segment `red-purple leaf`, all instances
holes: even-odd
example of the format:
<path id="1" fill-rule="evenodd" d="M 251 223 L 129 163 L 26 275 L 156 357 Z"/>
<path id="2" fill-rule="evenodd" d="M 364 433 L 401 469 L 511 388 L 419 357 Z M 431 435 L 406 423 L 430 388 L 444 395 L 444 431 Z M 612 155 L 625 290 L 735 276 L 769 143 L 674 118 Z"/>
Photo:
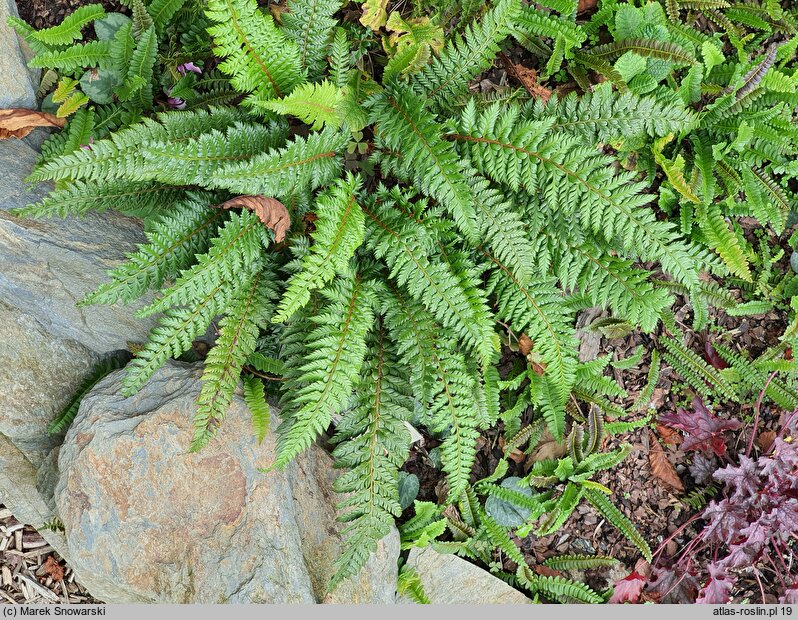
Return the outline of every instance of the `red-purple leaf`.
<path id="1" fill-rule="evenodd" d="M 683 431 L 688 435 L 682 445 L 683 450 L 695 450 L 707 453 L 711 451 L 720 456 L 724 455 L 726 447 L 723 431 L 739 429 L 741 425 L 737 419 L 723 420 L 713 415 L 699 398 L 695 397 L 692 402 L 694 411 L 690 412 L 679 407 L 676 413 L 666 414 L 660 417 L 660 422 Z"/>
<path id="2" fill-rule="evenodd" d="M 618 604 L 627 602 L 632 603 L 637 603 L 639 599 L 647 579 L 634 570 L 631 574 L 624 578 L 615 582 L 614 587 L 614 591 L 608 602 L 612 604 Z"/>
<path id="3" fill-rule="evenodd" d="M 707 567 L 710 576 L 708 581 L 705 586 L 701 589 L 696 600 L 696 604 L 724 604 L 729 602 L 729 593 L 734 583 L 733 579 L 728 576 L 723 568 L 714 563 L 710 563 Z"/>
<path id="4" fill-rule="evenodd" d="M 716 369 L 721 370 L 729 367 L 726 361 L 719 356 L 710 342 L 706 341 L 704 344 L 705 358 L 708 363 Z"/>

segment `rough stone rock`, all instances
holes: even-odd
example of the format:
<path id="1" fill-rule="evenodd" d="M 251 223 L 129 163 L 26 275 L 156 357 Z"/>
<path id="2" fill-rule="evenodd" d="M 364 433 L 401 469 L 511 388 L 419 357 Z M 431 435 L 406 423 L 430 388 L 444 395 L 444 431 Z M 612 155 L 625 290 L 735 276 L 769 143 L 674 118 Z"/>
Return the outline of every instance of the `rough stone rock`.
<path id="1" fill-rule="evenodd" d="M 37 486 L 37 470 L 7 437 L 0 435 L 0 503 L 4 504 L 19 521 L 33 526 L 62 557 L 69 560 L 69 552 L 65 537 L 61 532 L 44 528 L 44 524 L 52 520 L 56 515 Z"/>
<path id="2" fill-rule="evenodd" d="M 143 240 L 140 221 L 113 213 L 89 214 L 83 219 L 22 220 L 6 212 L 38 200 L 51 188 L 43 186 L 29 192 L 23 179 L 31 172 L 37 153 L 23 142 L 15 140 L 0 141 L 0 299 L 34 317 L 55 337 L 77 341 L 93 351 L 101 353 L 127 348 L 127 342 L 143 342 L 155 319 L 139 320 L 134 317 L 135 306 L 92 306 L 80 309 L 75 305 L 88 292 L 107 279 L 106 272 L 124 260 L 125 253 L 135 250 L 135 244 Z"/>
<path id="3" fill-rule="evenodd" d="M 251 432 L 251 416 L 238 392 L 216 439 L 198 453 L 188 453 L 199 386 L 200 368 L 174 362 L 159 371 L 136 396 L 126 399 L 120 395 L 120 372 L 107 376 L 87 394 L 59 452 L 60 477 L 55 494 L 58 512 L 64 522 L 74 571 L 93 596 L 112 603 L 259 603 L 320 602 L 325 599 L 333 552 L 338 549 L 341 525 L 332 520 L 330 480 L 331 459 L 321 448 L 314 447 L 285 471 L 259 472 L 274 460 L 276 441 L 270 433 L 259 446 Z M 390 602 L 396 587 L 398 535 L 395 531 L 359 579 L 342 585 L 328 600 L 338 602 Z"/>
<path id="4" fill-rule="evenodd" d="M 69 402 L 97 359 L 95 354 L 76 342 L 52 337 L 34 318 L 15 309 L 0 301 L 0 434 L 8 436 L 35 466 L 39 466 L 47 454 L 62 438 L 47 436 L 47 425 Z"/>
<path id="5" fill-rule="evenodd" d="M 432 604 L 524 604 L 531 603 L 530 599 L 504 582 L 482 569 L 454 555 L 441 554 L 430 548 L 413 548 L 408 557 L 407 566 L 415 570 L 419 576 L 427 596 Z M 412 603 L 413 601 L 403 596 L 398 596 L 397 603 Z"/>
<path id="6" fill-rule="evenodd" d="M 15 0 L 0 0 L 0 108 L 36 108 L 36 102 L 34 81 L 37 74 L 32 75 L 27 66 L 27 61 L 29 57 L 21 47 L 21 42 L 16 33 L 7 23 L 7 17 L 12 16 L 18 17 L 18 13 Z"/>

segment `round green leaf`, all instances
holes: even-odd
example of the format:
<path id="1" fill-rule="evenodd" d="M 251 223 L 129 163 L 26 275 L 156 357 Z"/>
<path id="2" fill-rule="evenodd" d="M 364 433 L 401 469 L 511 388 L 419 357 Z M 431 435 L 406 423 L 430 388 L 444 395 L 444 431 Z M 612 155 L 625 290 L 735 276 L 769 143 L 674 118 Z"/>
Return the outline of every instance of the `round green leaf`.
<path id="1" fill-rule="evenodd" d="M 517 505 L 494 496 L 489 496 L 485 505 L 486 513 L 499 524 L 505 527 L 518 527 L 524 524 L 531 514 L 531 510 Z M 518 477 L 509 477 L 502 481 L 500 486 L 507 489 L 521 493 L 526 496 L 531 498 L 534 494 L 533 490 L 527 485 L 518 484 L 522 480 Z"/>
<path id="2" fill-rule="evenodd" d="M 99 40 L 112 40 L 118 30 L 127 23 L 131 21 L 129 17 L 117 12 L 110 12 L 102 19 L 95 21 L 94 26 L 96 35 Z"/>
<path id="3" fill-rule="evenodd" d="M 120 73 L 114 69 L 90 69 L 83 74 L 80 80 L 80 86 L 82 91 L 92 100 L 97 103 L 102 104 L 112 103 L 115 89 L 122 83 L 122 77 Z"/>

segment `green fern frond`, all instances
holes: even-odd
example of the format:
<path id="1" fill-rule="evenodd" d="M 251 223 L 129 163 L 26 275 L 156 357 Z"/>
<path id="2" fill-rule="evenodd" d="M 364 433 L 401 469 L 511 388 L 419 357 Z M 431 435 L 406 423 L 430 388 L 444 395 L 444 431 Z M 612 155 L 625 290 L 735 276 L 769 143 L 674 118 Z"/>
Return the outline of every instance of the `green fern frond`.
<path id="1" fill-rule="evenodd" d="M 466 238 L 473 243 L 477 241 L 474 198 L 466 182 L 454 145 L 447 143 L 441 138 L 443 130 L 426 107 L 426 100 L 412 92 L 409 87 L 399 83 L 392 83 L 387 86 L 386 91 L 372 98 L 365 104 L 370 112 L 369 122 L 377 124 L 377 135 L 384 148 L 403 153 L 399 165 L 401 172 L 446 208 Z"/>
<path id="2" fill-rule="evenodd" d="M 255 0 L 209 0 L 206 14 L 215 25 L 208 29 L 214 41 L 214 53 L 225 60 L 219 66 L 220 70 L 231 77 L 231 84 L 242 93 L 249 93 L 245 103 L 252 103 L 286 95 L 305 79 L 299 46 L 276 26 L 272 17 L 260 11 Z"/>
<path id="3" fill-rule="evenodd" d="M 47 45 L 56 46 L 69 45 L 82 38 L 82 29 L 92 22 L 105 16 L 105 10 L 101 4 L 87 4 L 76 9 L 63 19 L 59 25 L 30 33 L 31 37 Z"/>
<path id="4" fill-rule="evenodd" d="M 398 371 L 401 367 L 382 329 L 378 329 L 372 340 L 371 353 L 362 367 L 361 379 L 357 384 L 357 404 L 346 414 L 338 425 L 333 440 L 337 445 L 333 453 L 336 467 L 348 470 L 336 480 L 334 487 L 337 492 L 350 494 L 338 506 L 342 513 L 341 520 L 349 523 L 344 532 L 345 540 L 343 551 L 336 561 L 336 573 L 331 582 L 333 587 L 342 580 L 357 573 L 366 562 L 379 540 L 389 533 L 395 518 L 401 515 L 402 510 L 399 502 L 398 471 L 409 455 L 410 437 L 404 421 L 411 418 L 412 399 L 408 395 L 408 384 Z"/>
<path id="5" fill-rule="evenodd" d="M 295 116 L 314 130 L 319 130 L 325 125 L 335 128 L 340 126 L 342 119 L 339 109 L 343 95 L 339 88 L 325 80 L 319 83 L 307 83 L 297 87 L 288 95 L 281 99 L 258 102 L 259 106 L 285 116 Z"/>
<path id="6" fill-rule="evenodd" d="M 239 292 L 225 308 L 226 314 L 219 324 L 219 336 L 205 361 L 200 394 L 193 420 L 194 432 L 190 450 L 197 451 L 207 445 L 217 433 L 219 426 L 224 419 L 239 381 L 242 369 L 247 359 L 255 351 L 259 329 L 267 323 L 272 311 L 271 300 L 275 297 L 274 284 L 268 280 L 272 274 L 265 269 L 240 284 Z"/>
<path id="7" fill-rule="evenodd" d="M 706 397 L 710 397 L 714 390 L 725 398 L 734 402 L 738 402 L 739 396 L 733 388 L 721 375 L 718 371 L 711 367 L 695 353 L 684 346 L 679 340 L 669 337 L 664 337 L 660 341 L 665 349 L 664 357 L 677 373 L 684 379 L 698 392 Z"/>
<path id="8" fill-rule="evenodd" d="M 146 10 L 152 18 L 153 24 L 157 33 L 162 34 L 167 26 L 181 9 L 187 0 L 151 0 Z"/>
<path id="9" fill-rule="evenodd" d="M 325 66 L 325 59 L 329 52 L 334 30 L 338 21 L 333 17 L 338 11 L 341 5 L 341 0 L 289 0 L 288 5 L 288 11 L 282 15 L 282 30 L 286 37 L 297 45 L 299 52 L 299 61 L 301 66 L 307 70 L 309 79 L 313 80 L 320 76 Z"/>
<path id="10" fill-rule="evenodd" d="M 108 273 L 112 281 L 101 285 L 82 300 L 81 305 L 96 304 L 113 304 L 119 301 L 131 302 L 139 298 L 148 290 L 160 288 L 166 280 L 174 278 L 183 270 L 188 269 L 197 256 L 206 252 L 218 226 L 224 221 L 225 213 L 219 210 L 210 209 L 200 201 L 188 200 L 181 203 L 158 219 L 146 233 L 148 243 L 140 245 L 138 251 L 129 255 L 126 262 Z"/>
<path id="11" fill-rule="evenodd" d="M 29 63 L 30 68 L 42 68 L 57 69 L 69 72 L 88 67 L 108 68 L 112 62 L 110 41 L 93 41 L 83 44 L 77 44 L 62 50 L 44 52 L 35 56 Z"/>
<path id="12" fill-rule="evenodd" d="M 648 543 L 644 540 L 630 520 L 600 491 L 593 489 L 585 489 L 584 495 L 606 520 L 619 530 L 633 545 L 639 549 L 647 561 L 651 562 L 652 556 Z"/>
<path id="13" fill-rule="evenodd" d="M 279 198 L 289 196 L 305 187 L 314 189 L 331 181 L 341 170 L 341 154 L 349 140 L 349 136 L 342 132 L 338 132 L 328 127 L 320 132 L 309 135 L 307 139 L 297 136 L 284 147 L 271 149 L 243 162 L 232 162 L 218 168 L 207 184 L 215 187 L 228 189 L 240 194 L 256 195 L 260 194 Z"/>
<path id="14" fill-rule="evenodd" d="M 531 592 L 544 595 L 563 603 L 569 603 L 578 602 L 592 604 L 599 604 L 604 602 L 603 598 L 588 586 L 559 576 L 542 576 L 535 574 L 527 565 L 519 565 L 516 575 L 520 584 Z"/>
<path id="15" fill-rule="evenodd" d="M 403 565 L 399 572 L 397 587 L 397 593 L 407 597 L 418 604 L 432 604 L 425 592 L 422 581 L 418 573 L 413 569 Z"/>
<path id="16" fill-rule="evenodd" d="M 557 570 L 589 570 L 599 568 L 613 567 L 618 564 L 618 560 L 609 556 L 591 555 L 564 555 L 548 558 L 542 563 L 548 567 Z"/>
<path id="17" fill-rule="evenodd" d="M 265 397 L 265 388 L 263 382 L 259 379 L 251 375 L 242 375 L 243 387 L 243 397 L 252 415 L 252 426 L 255 437 L 259 444 L 260 444 L 269 432 L 271 420 L 271 412 Z"/>
<path id="18" fill-rule="evenodd" d="M 614 60 L 626 53 L 631 51 L 641 56 L 654 58 L 671 62 L 677 65 L 693 65 L 698 62 L 688 51 L 676 44 L 648 39 L 628 39 L 594 47 L 589 53 L 591 57 L 607 60 Z"/>
<path id="19" fill-rule="evenodd" d="M 299 368 L 286 369 L 291 373 L 287 386 L 290 398 L 282 412 L 284 418 L 278 429 L 278 447 L 273 467 L 284 467 L 298 454 L 307 448 L 331 423 L 333 414 L 343 411 L 358 380 L 366 353 L 366 336 L 373 325 L 374 294 L 372 285 L 357 273 L 343 274 L 319 293 L 327 302 L 312 319 L 316 326 L 307 336 L 306 353 Z"/>
<path id="20" fill-rule="evenodd" d="M 478 291 L 475 272 L 457 271 L 435 251 L 436 236 L 428 227 L 422 226 L 386 204 L 374 204 L 374 211 L 367 211 L 369 236 L 368 244 L 377 257 L 385 261 L 390 269 L 390 274 L 399 286 L 406 287 L 409 293 L 424 304 L 429 311 L 444 327 L 452 330 L 465 340 L 466 344 L 478 353 L 480 359 L 487 365 L 498 345 L 498 340 L 494 331 L 492 318 L 483 294 Z"/>
<path id="21" fill-rule="evenodd" d="M 440 56 L 434 57 L 427 68 L 415 76 L 413 81 L 415 90 L 437 103 L 444 104 L 451 102 L 468 89 L 468 81 L 490 67 L 499 50 L 499 44 L 512 33 L 520 7 L 518 0 L 498 0 L 488 12 L 479 19 L 475 20 L 466 28 L 464 37 L 458 34 L 446 44 Z"/>
<path id="22" fill-rule="evenodd" d="M 316 200 L 316 212 L 318 219 L 311 252 L 304 257 L 302 270 L 291 277 L 273 321 L 284 322 L 309 301 L 311 292 L 332 279 L 337 272 L 345 271 L 350 260 L 363 241 L 364 235 L 364 214 L 356 198 L 362 184 L 359 178 L 351 175 L 345 180 L 340 180 L 331 188 Z"/>
<path id="23" fill-rule="evenodd" d="M 212 241 L 208 252 L 197 257 L 196 262 L 188 269 L 182 271 L 180 277 L 155 300 L 138 312 L 138 316 L 148 316 L 170 307 L 189 305 L 218 287 L 232 287 L 238 278 L 244 275 L 253 273 L 260 264 L 263 248 L 270 244 L 261 220 L 251 211 L 243 211 L 239 214 L 231 213 L 230 218 L 218 231 L 218 236 Z"/>

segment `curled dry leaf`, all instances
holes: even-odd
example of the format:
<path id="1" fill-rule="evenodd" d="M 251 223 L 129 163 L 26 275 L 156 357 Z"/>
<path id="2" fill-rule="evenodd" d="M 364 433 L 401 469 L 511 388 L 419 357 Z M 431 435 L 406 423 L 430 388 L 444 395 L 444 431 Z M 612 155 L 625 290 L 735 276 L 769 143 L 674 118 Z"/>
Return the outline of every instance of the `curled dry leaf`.
<path id="1" fill-rule="evenodd" d="M 285 206 L 276 199 L 258 195 L 256 196 L 239 196 L 229 200 L 219 206 L 224 209 L 237 208 L 245 208 L 254 212 L 263 223 L 267 227 L 274 231 L 275 237 L 275 242 L 280 242 L 284 240 L 291 224 L 290 216 Z"/>
<path id="2" fill-rule="evenodd" d="M 526 333 L 521 335 L 518 340 L 518 345 L 519 351 L 522 355 L 527 356 L 531 351 L 533 347 L 533 342 Z"/>
<path id="3" fill-rule="evenodd" d="M 66 122 L 66 118 L 59 118 L 54 115 L 34 110 L 16 108 L 14 109 L 0 109 L 0 140 L 12 138 L 22 138 L 26 136 L 36 127 L 50 127 L 63 128 Z"/>
<path id="4" fill-rule="evenodd" d="M 674 467 L 669 460 L 663 449 L 655 437 L 651 433 L 650 438 L 649 460 L 651 469 L 653 475 L 677 491 L 684 491 L 683 485 L 676 472 Z"/>

